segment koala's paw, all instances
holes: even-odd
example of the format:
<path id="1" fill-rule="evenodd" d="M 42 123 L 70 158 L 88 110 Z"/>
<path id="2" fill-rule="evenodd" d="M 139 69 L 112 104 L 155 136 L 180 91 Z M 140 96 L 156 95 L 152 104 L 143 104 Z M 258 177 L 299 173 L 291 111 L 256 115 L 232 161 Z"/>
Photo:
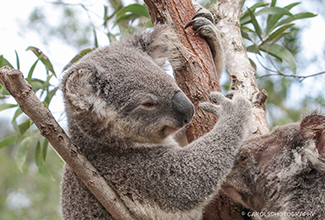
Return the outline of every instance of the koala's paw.
<path id="1" fill-rule="evenodd" d="M 226 117 L 228 116 L 235 117 L 244 121 L 250 120 L 252 112 L 252 109 L 251 104 L 240 92 L 236 91 L 237 92 L 233 91 L 224 96 L 222 93 L 218 92 L 212 92 L 209 97 L 210 97 L 211 102 L 212 101 L 218 104 L 215 104 L 208 102 L 201 103 L 200 106 L 203 110 L 216 115 L 220 117 Z"/>
<path id="2" fill-rule="evenodd" d="M 215 25 L 215 21 L 213 16 L 207 9 L 203 9 L 198 11 L 200 12 L 194 16 L 192 20 L 185 27 L 185 28 L 192 27 L 195 32 L 195 34 L 198 34 L 205 39 L 209 46 L 214 60 L 217 71 L 219 75 L 223 72 L 224 64 L 224 55 L 223 48 L 221 40 L 221 36 L 219 31 L 216 27 Z"/>
<path id="3" fill-rule="evenodd" d="M 193 30 L 195 30 L 195 34 L 199 34 L 200 36 L 204 38 L 209 39 L 208 41 L 211 41 L 219 36 L 216 36 L 219 34 L 215 26 L 215 21 L 213 15 L 208 11 L 202 11 L 194 16 L 192 20 L 184 27 L 187 28 L 191 26 L 192 26 Z"/>

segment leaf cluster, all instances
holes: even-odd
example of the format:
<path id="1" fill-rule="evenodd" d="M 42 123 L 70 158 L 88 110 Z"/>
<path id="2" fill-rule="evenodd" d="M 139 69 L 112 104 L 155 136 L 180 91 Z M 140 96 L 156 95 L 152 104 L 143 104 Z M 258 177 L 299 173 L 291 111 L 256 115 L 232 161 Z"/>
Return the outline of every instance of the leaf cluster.
<path id="1" fill-rule="evenodd" d="M 31 148 L 35 148 L 35 153 L 34 153 L 36 164 L 40 173 L 45 177 L 53 179 L 46 166 L 45 162 L 49 145 L 48 141 L 42 137 L 38 129 L 34 126 L 32 121 L 24 115 L 18 104 L 11 104 L 6 102 L 6 99 L 11 97 L 7 90 L 0 84 L 0 98 L 3 99 L 4 103 L 0 105 L 0 112 L 9 109 L 15 109 L 11 123 L 15 131 L 15 134 L 5 138 L 0 143 L 0 149 L 14 144 L 18 144 L 18 147 L 15 158 L 18 168 L 23 172 L 23 165 L 25 164 L 27 156 Z M 50 82 L 51 78 L 56 76 L 52 63 L 49 59 L 41 50 L 36 47 L 28 47 L 26 51 L 32 51 L 36 57 L 36 61 L 32 65 L 29 70 L 26 80 L 31 84 L 33 90 L 38 96 L 44 105 L 48 108 L 59 87 L 57 86 L 53 86 Z M 45 68 L 45 80 L 34 77 L 34 72 L 35 68 L 40 61 Z M 7 65 L 13 68 L 15 67 L 6 59 L 1 54 L 0 59 L 0 67 Z M 16 68 L 20 70 L 20 59 L 16 51 Z"/>
<path id="2" fill-rule="evenodd" d="M 282 45 L 281 42 L 284 38 L 294 33 L 294 21 L 314 17 L 317 15 L 309 12 L 303 12 L 292 15 L 291 11 L 294 7 L 300 4 L 299 2 L 293 3 L 288 5 L 283 8 L 276 6 L 276 0 L 272 0 L 271 4 L 263 1 L 260 1 L 244 11 L 241 16 L 241 31 L 243 38 L 251 43 L 247 46 L 247 51 L 262 56 L 261 51 L 275 58 L 281 62 L 286 61 L 295 76 L 297 71 L 297 67 L 295 58 L 292 52 Z M 266 16 L 266 21 L 265 25 L 261 25 L 261 20 L 258 20 L 259 16 Z M 252 61 L 251 61 L 254 67 L 256 64 Z"/>

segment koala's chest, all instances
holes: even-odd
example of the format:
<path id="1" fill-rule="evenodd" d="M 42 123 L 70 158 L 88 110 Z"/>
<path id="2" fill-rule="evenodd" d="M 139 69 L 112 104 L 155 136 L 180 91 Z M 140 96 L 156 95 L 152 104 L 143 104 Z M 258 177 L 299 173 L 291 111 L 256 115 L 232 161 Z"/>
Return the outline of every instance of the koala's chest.
<path id="1" fill-rule="evenodd" d="M 162 187 L 157 184 L 153 184 L 155 178 L 156 180 L 155 169 L 150 169 L 150 162 L 141 162 L 135 163 L 134 158 L 130 159 L 126 159 L 118 161 L 114 158 L 107 158 L 107 163 L 103 164 L 94 163 L 94 165 L 108 183 L 116 192 L 124 203 L 137 219 L 150 220 L 150 219 L 163 220 L 185 220 L 183 219 L 192 220 L 198 220 L 202 219 L 202 207 L 198 207 L 189 211 L 187 210 L 173 210 L 174 207 L 169 206 L 163 195 L 168 192 L 164 193 Z"/>

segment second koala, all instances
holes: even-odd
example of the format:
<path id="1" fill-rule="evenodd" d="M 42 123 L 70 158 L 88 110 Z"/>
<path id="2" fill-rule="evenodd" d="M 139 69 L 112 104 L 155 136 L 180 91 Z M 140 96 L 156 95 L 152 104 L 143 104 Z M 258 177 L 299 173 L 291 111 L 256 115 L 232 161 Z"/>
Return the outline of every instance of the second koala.
<path id="1" fill-rule="evenodd" d="M 202 218 L 204 208 L 218 191 L 220 181 L 229 172 L 242 141 L 248 136 L 251 117 L 251 104 L 238 93 L 231 101 L 218 92 L 211 95 L 211 100 L 220 104 L 204 103 L 202 109 L 219 116 L 218 122 L 210 132 L 185 147 L 180 147 L 173 139 L 172 135 L 190 121 L 194 113 L 193 105 L 177 85 L 174 79 L 162 69 L 166 56 L 172 65 L 177 65 L 177 44 L 176 35 L 165 26 L 158 26 L 152 31 L 134 35 L 109 47 L 97 50 L 86 55 L 67 71 L 62 82 L 66 110 L 71 138 L 83 153 L 115 191 L 136 219 L 177 220 L 198 220 Z M 74 220 L 95 219 L 113 219 L 110 215 L 68 166 L 66 165 L 62 181 L 62 207 L 64 219 Z"/>
<path id="2" fill-rule="evenodd" d="M 304 117 L 300 123 L 295 123 L 275 128 L 270 134 L 249 138 L 242 146 L 232 171 L 223 185 L 223 190 L 236 201 L 240 202 L 252 211 L 250 215 L 272 220 L 302 219 L 306 220 L 325 219 L 325 114 L 316 111 Z"/>

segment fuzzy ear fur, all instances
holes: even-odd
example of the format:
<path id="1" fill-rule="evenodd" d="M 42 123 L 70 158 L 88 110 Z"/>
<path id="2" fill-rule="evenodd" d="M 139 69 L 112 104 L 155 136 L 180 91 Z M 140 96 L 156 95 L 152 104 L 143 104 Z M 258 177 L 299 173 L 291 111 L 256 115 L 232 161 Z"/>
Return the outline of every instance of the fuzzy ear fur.
<path id="1" fill-rule="evenodd" d="M 71 68 L 69 72 L 64 79 L 62 84 L 62 88 L 63 92 L 65 95 L 66 101 L 70 102 L 77 110 L 79 110 L 83 111 L 83 110 L 87 111 L 91 108 L 93 104 L 91 96 L 94 92 L 92 87 L 90 83 L 92 81 L 93 75 L 91 71 L 85 68 L 79 69 Z"/>
<path id="2" fill-rule="evenodd" d="M 300 127 L 302 134 L 302 138 L 306 140 L 311 139 L 315 141 L 315 143 L 318 153 L 323 157 L 325 157 L 325 115 L 319 112 L 315 111 L 303 119 L 300 125 Z"/>

